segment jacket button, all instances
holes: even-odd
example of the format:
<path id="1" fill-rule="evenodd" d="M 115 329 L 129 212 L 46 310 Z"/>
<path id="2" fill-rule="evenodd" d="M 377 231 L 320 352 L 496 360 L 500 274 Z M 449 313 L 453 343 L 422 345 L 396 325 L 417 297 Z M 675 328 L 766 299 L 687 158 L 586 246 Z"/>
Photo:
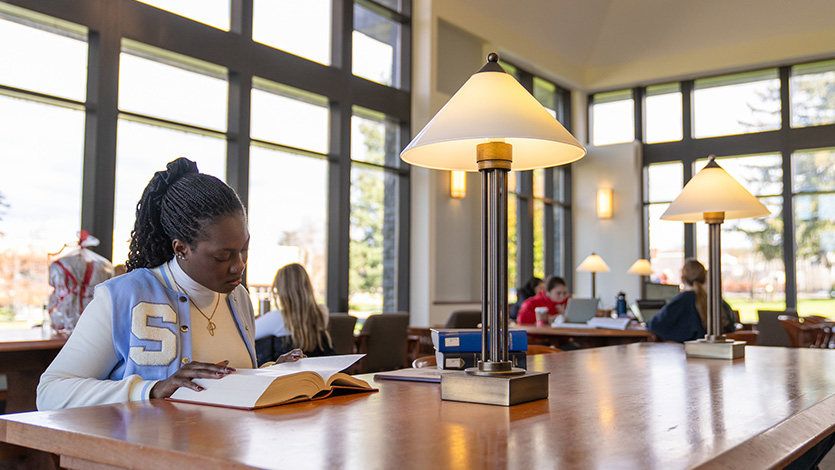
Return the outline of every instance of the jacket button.
<path id="1" fill-rule="evenodd" d="M 182 325 L 180 328 L 181 331 L 183 332 L 187 332 L 189 331 L 189 327 L 186 325 Z"/>
<path id="2" fill-rule="evenodd" d="M 187 364 L 191 362 L 191 359 L 188 357 L 183 357 L 181 361 L 183 364 Z"/>
<path id="3" fill-rule="evenodd" d="M 184 296 L 180 296 L 179 299 L 179 301 L 183 303 L 187 302 L 188 299 Z"/>

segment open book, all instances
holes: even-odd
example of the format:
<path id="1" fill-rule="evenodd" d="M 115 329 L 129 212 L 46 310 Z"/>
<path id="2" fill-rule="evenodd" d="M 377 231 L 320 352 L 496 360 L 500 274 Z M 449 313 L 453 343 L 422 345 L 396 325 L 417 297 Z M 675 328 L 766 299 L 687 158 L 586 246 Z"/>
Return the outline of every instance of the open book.
<path id="1" fill-rule="evenodd" d="M 363 354 L 344 355 L 304 358 L 296 362 L 284 363 L 258 369 L 240 369 L 219 379 L 192 379 L 205 389 L 198 392 L 181 386 L 168 400 L 244 409 L 254 409 L 278 405 L 292 402 L 324 398 L 337 391 L 359 392 L 364 391 L 376 391 L 367 382 L 341 372 L 363 357 Z"/>

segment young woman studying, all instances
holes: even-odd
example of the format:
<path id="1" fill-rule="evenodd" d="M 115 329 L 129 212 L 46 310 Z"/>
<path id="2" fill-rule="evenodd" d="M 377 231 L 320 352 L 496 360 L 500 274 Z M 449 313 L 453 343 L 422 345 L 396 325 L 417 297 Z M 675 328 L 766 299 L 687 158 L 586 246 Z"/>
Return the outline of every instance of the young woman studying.
<path id="1" fill-rule="evenodd" d="M 561 277 L 555 276 L 549 276 L 545 282 L 545 288 L 535 295 L 525 300 L 520 309 L 516 320 L 518 324 L 535 324 L 536 320 L 535 307 L 548 307 L 549 324 L 558 314 L 563 314 L 569 297 L 565 281 Z"/>
<path id="2" fill-rule="evenodd" d="M 706 324 L 708 297 L 705 284 L 707 280 L 707 269 L 697 260 L 692 258 L 686 260 L 681 272 L 682 288 L 680 293 L 669 302 L 654 316 L 647 322 L 647 328 L 655 335 L 666 341 L 683 342 L 703 338 L 706 334 Z M 722 301 L 722 312 L 720 312 L 721 329 L 725 334 L 734 331 L 735 326 L 731 318 L 731 308 L 726 302 Z"/>
<path id="3" fill-rule="evenodd" d="M 327 328 L 328 322 L 328 312 L 326 307 L 317 303 L 311 282 L 305 268 L 299 264 L 293 263 L 280 268 L 276 274 L 272 288 L 273 303 L 281 308 L 269 312 L 255 319 L 256 334 L 255 339 L 257 361 L 261 363 L 272 361 L 277 357 L 295 348 L 301 349 L 308 356 L 317 356 L 334 355 L 331 338 Z"/>
<path id="4" fill-rule="evenodd" d="M 169 397 L 179 386 L 201 391 L 193 378 L 219 378 L 238 368 L 256 367 L 254 344 L 254 313 L 247 291 L 241 284 L 241 276 L 246 264 L 249 239 L 245 210 L 236 193 L 218 178 L 198 172 L 195 163 L 181 157 L 167 165 L 167 170 L 155 173 L 139 201 L 127 264 L 127 273 L 97 286 L 95 294 L 65 346 L 41 377 L 37 395 L 38 409 L 43 410 Z M 295 350 L 281 358 L 281 362 L 302 357 L 301 351 Z"/>

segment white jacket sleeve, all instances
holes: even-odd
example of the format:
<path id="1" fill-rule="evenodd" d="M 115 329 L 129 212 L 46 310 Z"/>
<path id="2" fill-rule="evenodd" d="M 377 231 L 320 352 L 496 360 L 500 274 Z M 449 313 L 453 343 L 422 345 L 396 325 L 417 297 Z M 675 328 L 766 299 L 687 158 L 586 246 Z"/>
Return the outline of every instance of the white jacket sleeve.
<path id="1" fill-rule="evenodd" d="M 77 407 L 149 399 L 150 390 L 157 381 L 147 381 L 135 374 L 120 380 L 112 380 L 106 379 L 118 363 L 112 338 L 112 305 L 110 295 L 106 288 L 100 287 L 96 289 L 94 298 L 81 315 L 75 329 L 55 359 L 42 375 L 37 390 L 37 406 L 39 410 L 46 410 Z"/>

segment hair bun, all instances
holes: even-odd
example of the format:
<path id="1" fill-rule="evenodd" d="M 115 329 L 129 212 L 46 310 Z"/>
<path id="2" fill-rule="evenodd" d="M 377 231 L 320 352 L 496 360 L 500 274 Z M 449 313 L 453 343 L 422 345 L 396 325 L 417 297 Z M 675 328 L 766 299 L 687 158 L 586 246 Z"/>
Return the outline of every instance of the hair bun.
<path id="1" fill-rule="evenodd" d="M 186 174 L 195 173 L 199 173 L 196 163 L 183 157 L 181 157 L 168 163 L 165 171 L 157 171 L 145 191 L 149 191 L 153 200 L 158 201 L 165 193 L 169 186 Z"/>

